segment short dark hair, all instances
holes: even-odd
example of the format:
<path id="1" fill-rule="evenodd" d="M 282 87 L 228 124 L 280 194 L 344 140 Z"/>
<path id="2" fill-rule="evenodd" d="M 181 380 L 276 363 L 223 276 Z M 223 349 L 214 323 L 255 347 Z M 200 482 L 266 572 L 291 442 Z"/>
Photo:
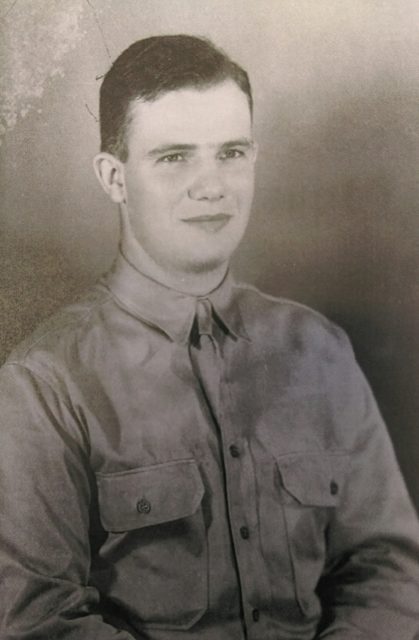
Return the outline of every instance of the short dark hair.
<path id="1" fill-rule="evenodd" d="M 104 77 L 100 92 L 100 116 L 101 150 L 111 153 L 125 163 L 128 158 L 128 146 L 127 135 L 131 117 L 131 105 L 135 100 L 152 101 L 167 92 L 187 87 L 205 88 L 229 79 L 233 80 L 247 96 L 251 113 L 253 109 L 252 94 L 248 74 L 222 51 L 214 46 L 209 40 L 199 37 L 187 35 L 166 35 L 151 37 L 137 41 L 120 54 Z"/>

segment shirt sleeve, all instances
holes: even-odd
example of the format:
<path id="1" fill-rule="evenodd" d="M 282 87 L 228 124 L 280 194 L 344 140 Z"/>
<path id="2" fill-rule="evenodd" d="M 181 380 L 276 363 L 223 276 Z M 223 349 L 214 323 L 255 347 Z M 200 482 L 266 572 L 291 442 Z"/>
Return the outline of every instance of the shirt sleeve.
<path id="1" fill-rule="evenodd" d="M 419 529 L 417 516 L 412 505 L 399 469 L 390 439 L 367 382 L 355 362 L 346 337 L 343 337 L 345 354 L 343 359 L 344 375 L 338 383 L 343 390 L 342 417 L 346 427 L 352 429 L 354 443 L 345 485 L 342 489 L 341 498 L 326 532 L 327 565 L 318 589 L 324 612 L 322 628 L 317 640 L 413 640 L 419 637 Z"/>
<path id="2" fill-rule="evenodd" d="M 44 640 L 48 638 L 65 638 L 69 640 L 84 640 L 96 638 L 103 640 L 133 640 L 127 631 L 119 631 L 106 623 L 96 611 L 99 598 L 97 591 L 89 585 L 90 548 L 89 541 L 89 506 L 92 486 L 88 469 L 88 442 L 78 422 L 56 392 L 38 376 L 20 365 L 12 364 L 0 369 L 1 436 L 0 453 L 0 497 L 1 503 L 0 536 L 0 633 L 2 640 Z"/>

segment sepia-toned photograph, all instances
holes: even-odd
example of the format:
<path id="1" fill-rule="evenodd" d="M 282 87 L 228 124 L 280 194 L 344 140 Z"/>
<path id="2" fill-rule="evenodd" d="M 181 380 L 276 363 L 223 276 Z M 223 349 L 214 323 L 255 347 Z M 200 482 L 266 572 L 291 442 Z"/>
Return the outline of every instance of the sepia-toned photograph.
<path id="1" fill-rule="evenodd" d="M 419 640 L 419 33 L 419 3 L 407 0 L 0 0 L 0 640 Z"/>

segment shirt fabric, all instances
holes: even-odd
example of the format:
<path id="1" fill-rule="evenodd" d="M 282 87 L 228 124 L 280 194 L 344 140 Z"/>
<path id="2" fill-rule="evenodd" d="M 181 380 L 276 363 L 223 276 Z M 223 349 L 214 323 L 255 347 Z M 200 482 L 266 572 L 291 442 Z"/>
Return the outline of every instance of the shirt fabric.
<path id="1" fill-rule="evenodd" d="M 264 295 L 252 287 L 235 284 L 230 275 L 204 301 L 182 294 L 141 275 L 121 253 L 112 270 L 81 300 L 49 320 L 13 353 L 0 373 L 1 423 L 0 478 L 0 640 L 180 640 L 184 638 L 207 640 L 411 640 L 419 630 L 419 529 L 386 431 L 367 384 L 357 366 L 345 334 L 319 314 L 299 304 Z M 199 369 L 199 332 L 205 324 L 216 346 L 212 374 Z M 195 321 L 197 306 L 204 309 L 200 325 Z"/>

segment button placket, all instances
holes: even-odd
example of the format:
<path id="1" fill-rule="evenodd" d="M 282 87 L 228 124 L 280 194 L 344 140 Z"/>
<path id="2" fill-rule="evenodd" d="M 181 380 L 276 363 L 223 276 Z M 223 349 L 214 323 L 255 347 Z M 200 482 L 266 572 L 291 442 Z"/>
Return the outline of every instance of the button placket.
<path id="1" fill-rule="evenodd" d="M 233 534 L 233 541 L 238 571 L 238 577 L 241 586 L 242 606 L 246 612 L 245 619 L 249 640 L 252 636 L 252 628 L 256 621 L 260 625 L 259 621 L 260 611 L 253 606 L 257 602 L 260 591 L 265 592 L 262 587 L 264 580 L 259 581 L 256 569 L 260 555 L 258 547 L 258 536 L 251 536 L 252 528 L 255 524 L 257 498 L 254 494 L 254 487 L 252 482 L 252 490 L 247 493 L 246 486 L 242 486 L 243 479 L 247 477 L 252 464 L 252 457 L 247 450 L 248 444 L 244 441 L 239 444 L 230 444 L 224 449 L 228 496 L 229 494 L 229 517 Z"/>
<path id="2" fill-rule="evenodd" d="M 232 541 L 238 569 L 238 580 L 241 588 L 243 608 L 249 612 L 246 616 L 248 626 L 254 623 L 252 616 L 253 609 L 248 605 L 255 601 L 258 589 L 254 579 L 255 573 L 254 569 L 255 561 L 253 554 L 256 549 L 252 546 L 257 543 L 257 539 L 250 540 L 250 526 L 243 524 L 249 522 L 249 515 L 251 527 L 255 524 L 256 513 L 253 513 L 256 508 L 256 496 L 253 496 L 254 488 L 250 478 L 251 488 L 249 495 L 250 499 L 245 498 L 248 494 L 246 487 L 241 486 L 246 476 L 246 468 L 253 465 L 247 455 L 245 442 L 237 441 L 237 430 L 233 427 L 236 423 L 235 417 L 231 411 L 230 402 L 231 388 L 227 382 L 219 385 L 218 404 L 211 406 L 220 434 L 226 482 L 226 492 L 228 516 L 233 536 Z M 215 358 L 221 358 L 218 346 L 211 333 L 212 323 L 208 324 L 208 317 L 212 312 L 210 300 L 199 300 L 196 309 L 197 327 L 201 336 L 206 340 L 212 340 L 215 344 Z M 228 371 L 224 371 L 226 364 L 223 360 L 222 364 L 226 382 L 229 380 Z M 232 345 L 228 344 L 228 349 L 222 353 L 227 354 Z"/>

